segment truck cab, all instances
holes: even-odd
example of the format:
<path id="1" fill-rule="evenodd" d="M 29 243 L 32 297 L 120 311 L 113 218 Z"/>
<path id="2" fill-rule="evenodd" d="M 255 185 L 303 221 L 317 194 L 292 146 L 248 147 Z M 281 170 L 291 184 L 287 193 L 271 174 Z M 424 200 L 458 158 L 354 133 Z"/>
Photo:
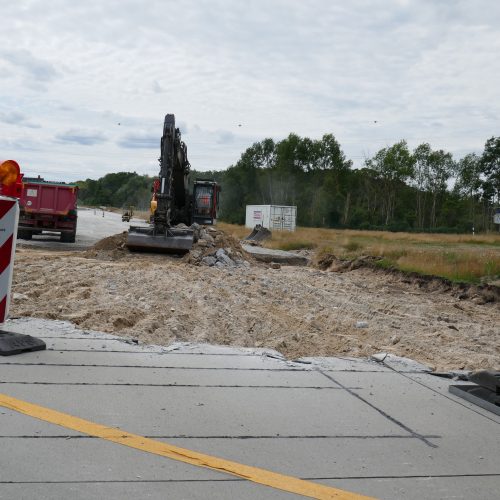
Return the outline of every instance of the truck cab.
<path id="1" fill-rule="evenodd" d="M 219 200 L 221 188 L 215 181 L 211 180 L 198 179 L 194 181 L 193 192 L 193 199 L 192 222 L 204 225 L 212 225 L 216 224 L 217 214 L 219 207 Z"/>

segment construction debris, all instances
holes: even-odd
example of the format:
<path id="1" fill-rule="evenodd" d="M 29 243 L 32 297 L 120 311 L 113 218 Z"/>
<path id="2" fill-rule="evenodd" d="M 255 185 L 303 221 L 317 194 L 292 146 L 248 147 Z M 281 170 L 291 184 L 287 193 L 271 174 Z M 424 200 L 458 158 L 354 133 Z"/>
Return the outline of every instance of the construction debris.
<path id="1" fill-rule="evenodd" d="M 255 261 L 248 253 L 243 250 L 239 242 L 234 238 L 211 226 L 204 227 L 195 223 L 191 227 L 194 232 L 194 244 L 192 250 L 183 257 L 183 261 L 189 264 L 196 265 L 223 267 L 248 267 Z M 141 254 L 131 254 L 126 245 L 127 237 L 127 231 L 102 239 L 91 248 L 83 253 L 84 257 L 112 261 L 131 256 L 135 258 L 141 258 Z"/>
<path id="2" fill-rule="evenodd" d="M 465 399 L 500 416 L 500 371 L 486 370 L 481 370 L 472 373 L 468 376 L 469 381 L 473 382 L 477 385 L 455 385 L 449 386 L 449 392 Z"/>
<path id="3" fill-rule="evenodd" d="M 252 257 L 248 253 L 244 251 L 241 245 L 237 240 L 212 226 L 203 227 L 193 223 L 192 227 L 195 236 L 192 250 L 185 256 L 183 260 L 188 263 L 195 265 L 200 265 L 212 267 L 249 267 L 253 261 Z"/>

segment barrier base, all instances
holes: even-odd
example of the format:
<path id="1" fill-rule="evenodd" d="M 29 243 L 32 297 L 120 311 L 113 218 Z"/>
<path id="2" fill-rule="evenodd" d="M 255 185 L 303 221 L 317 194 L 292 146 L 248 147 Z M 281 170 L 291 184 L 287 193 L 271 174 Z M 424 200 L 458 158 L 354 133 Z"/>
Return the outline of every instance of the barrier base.
<path id="1" fill-rule="evenodd" d="M 33 336 L 9 332 L 0 330 L 0 356 L 6 356 L 18 354 L 25 352 L 37 351 L 46 349 L 46 344 L 41 340 Z"/>

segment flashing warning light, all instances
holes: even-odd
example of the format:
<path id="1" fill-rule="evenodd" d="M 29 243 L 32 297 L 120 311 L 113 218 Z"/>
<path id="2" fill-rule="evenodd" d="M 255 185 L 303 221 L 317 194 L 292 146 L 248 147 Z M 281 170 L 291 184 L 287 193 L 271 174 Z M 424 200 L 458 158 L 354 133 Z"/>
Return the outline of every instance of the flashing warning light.
<path id="1" fill-rule="evenodd" d="M 18 179 L 20 172 L 20 168 L 17 162 L 13 160 L 0 160 L 0 184 L 7 186 L 13 185 Z"/>
<path id="2" fill-rule="evenodd" d="M 22 180 L 23 174 L 21 174 L 19 164 L 13 160 L 0 160 L 0 194 L 6 196 L 20 198 L 22 190 Z"/>

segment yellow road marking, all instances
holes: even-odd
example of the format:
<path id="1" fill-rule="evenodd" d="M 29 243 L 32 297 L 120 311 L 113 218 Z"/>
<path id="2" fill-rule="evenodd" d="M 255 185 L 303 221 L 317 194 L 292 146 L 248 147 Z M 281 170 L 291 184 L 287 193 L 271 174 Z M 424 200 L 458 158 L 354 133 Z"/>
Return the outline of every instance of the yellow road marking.
<path id="1" fill-rule="evenodd" d="M 23 414 L 92 436 L 100 438 L 143 451 L 194 465 L 211 469 L 236 476 L 256 483 L 308 497 L 320 499 L 353 500 L 376 500 L 371 497 L 364 496 L 289 476 L 200 453 L 113 428 L 98 424 L 76 417 L 2 394 L 0 394 L 0 405 Z"/>

